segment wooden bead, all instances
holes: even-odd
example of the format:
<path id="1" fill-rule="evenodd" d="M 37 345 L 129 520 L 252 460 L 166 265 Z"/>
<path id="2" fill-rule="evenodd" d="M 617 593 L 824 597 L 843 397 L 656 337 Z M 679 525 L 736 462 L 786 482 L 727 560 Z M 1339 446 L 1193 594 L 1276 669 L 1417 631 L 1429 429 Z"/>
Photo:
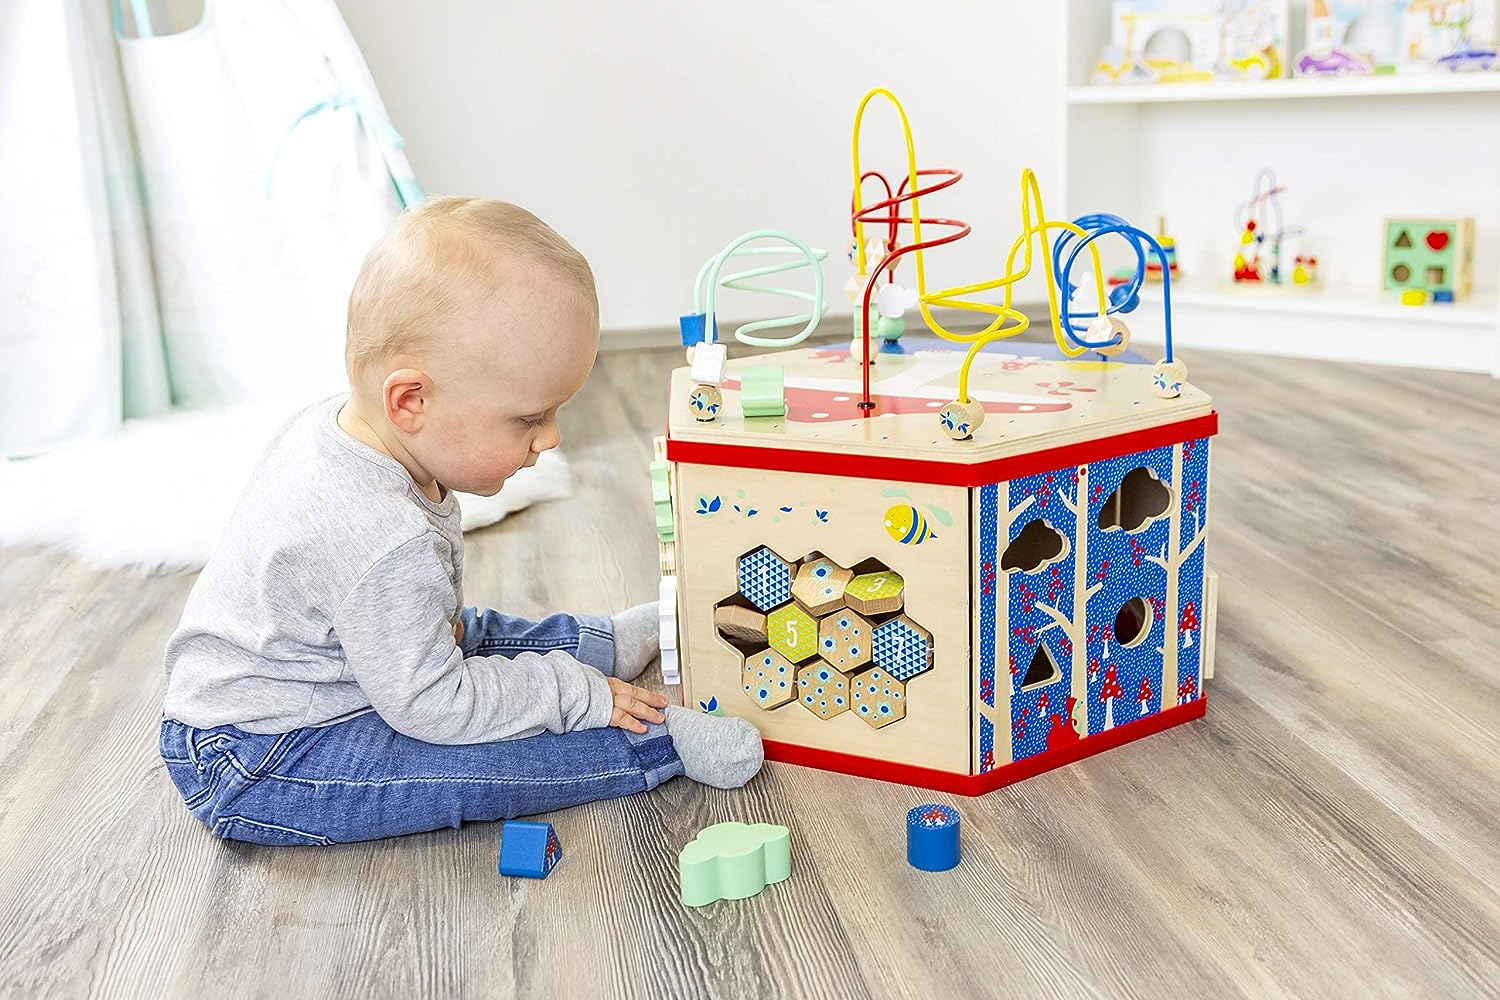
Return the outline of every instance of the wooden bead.
<path id="1" fill-rule="evenodd" d="M 1186 367 L 1183 362 L 1175 360 L 1170 362 L 1164 359 L 1156 364 L 1153 369 L 1152 380 L 1153 387 L 1162 398 L 1178 398 L 1186 381 Z"/>
<path id="2" fill-rule="evenodd" d="M 689 399 L 689 408 L 695 419 L 702 422 L 707 422 L 715 420 L 722 406 L 722 393 L 717 386 L 704 384 L 694 387 L 691 391 Z"/>
<path id="3" fill-rule="evenodd" d="M 983 423 L 985 414 L 982 404 L 974 399 L 966 402 L 954 400 L 945 405 L 938 415 L 940 424 L 946 434 L 954 440 L 966 440 L 972 437 L 974 433 Z"/>

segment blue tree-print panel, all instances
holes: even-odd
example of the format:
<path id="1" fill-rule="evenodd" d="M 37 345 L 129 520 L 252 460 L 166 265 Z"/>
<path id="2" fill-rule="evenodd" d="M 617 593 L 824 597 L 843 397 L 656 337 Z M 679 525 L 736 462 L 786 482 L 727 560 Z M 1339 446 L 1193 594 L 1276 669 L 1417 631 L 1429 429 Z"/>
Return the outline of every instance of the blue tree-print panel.
<path id="1" fill-rule="evenodd" d="M 979 550 L 976 565 L 980 620 L 977 698 L 992 708 L 998 683 L 1010 684 L 1011 759 L 1018 760 L 1047 750 L 1049 731 L 1061 741 L 1053 716 L 1066 721 L 1075 643 L 1084 643 L 1080 667 L 1086 664 L 1085 703 L 1073 707 L 1074 718 L 1085 737 L 1140 718 L 1201 694 L 1204 550 L 1202 543 L 1182 556 L 1206 527 L 1208 439 L 1183 444 L 1182 487 L 1173 481 L 1173 445 L 1092 463 L 1082 471 L 1070 467 L 979 489 Z M 1067 541 L 1064 553 L 1039 567 L 1005 569 L 1005 548 L 1038 519 L 1044 521 Z M 1020 690 L 1037 649 L 1045 646 L 1058 670 L 1052 682 Z M 1183 687 L 1163 692 L 1164 652 L 1170 642 L 1178 643 L 1178 677 Z M 992 728 L 981 718 L 980 771 L 993 768 Z M 1167 574 L 1175 568 L 1179 585 L 1176 612 L 1167 607 Z M 1130 503 L 1112 507 L 1114 494 L 1133 472 Z M 1009 635 L 997 635 L 1001 609 L 1008 609 Z M 1145 507 L 1138 501 L 1142 486 L 1158 499 Z M 1134 626 L 1132 635 L 1116 636 L 1116 621 Z M 1120 609 L 1133 601 L 1138 614 L 1121 616 Z M 1174 519 L 1179 530 L 1176 547 L 1170 544 Z M 996 677 L 1002 653 L 1008 673 Z M 1086 566 L 1077 574 L 1080 549 Z M 1111 511 L 1100 528 L 1101 512 Z"/>
<path id="2" fill-rule="evenodd" d="M 1206 544 L 1200 543 L 1179 568 L 1178 598 L 1179 604 L 1176 626 L 1178 687 L 1174 692 L 1163 692 L 1163 704 L 1170 706 L 1194 700 L 1202 695 L 1202 629 L 1207 609 L 1203 606 Z M 1183 549 L 1191 546 L 1198 533 L 1206 530 L 1207 520 L 1209 441 L 1205 438 L 1186 441 L 1183 446 L 1183 482 L 1179 545 Z"/>
<path id="3" fill-rule="evenodd" d="M 1011 525 L 1006 544 L 1014 541 L 1034 521 L 1040 520 L 1061 535 L 1066 547 L 1061 557 L 1048 561 L 1031 572 L 1016 568 L 1004 573 L 1010 625 L 1008 667 L 1011 690 L 1012 760 L 1019 760 L 1045 751 L 1053 714 L 1065 718 L 1072 676 L 1073 642 L 1064 629 L 1050 626 L 1057 620 L 1045 608 L 1070 619 L 1075 613 L 1073 591 L 1077 521 L 1068 504 L 1075 502 L 1079 489 L 1076 469 L 1071 468 L 1011 480 L 1008 484 L 1010 511 L 1020 510 Z M 1039 648 L 1044 646 L 1057 668 L 1052 682 L 1029 686 L 1023 683 Z"/>
<path id="4" fill-rule="evenodd" d="M 1102 585 L 1090 603 L 1086 629 L 1088 676 L 1088 733 L 1093 734 L 1142 716 L 1159 710 L 1161 702 L 1162 655 L 1159 651 L 1165 631 L 1162 613 L 1166 590 L 1166 574 L 1147 557 L 1163 549 L 1170 537 L 1171 506 L 1177 502 L 1170 488 L 1173 447 L 1167 446 L 1089 465 L 1090 505 L 1088 552 L 1088 581 Z M 1144 467 L 1166 491 L 1158 514 L 1137 525 L 1099 528 L 1100 517 L 1130 472 Z M 1122 608 L 1137 597 L 1152 618 L 1145 635 L 1116 635 L 1116 623 Z M 1143 482 L 1138 472 L 1133 485 Z M 1112 700 L 1103 696 L 1119 692 Z"/>
<path id="5" fill-rule="evenodd" d="M 997 645 L 995 640 L 996 622 L 996 595 L 998 564 L 996 533 L 999 486 L 992 483 L 979 489 L 979 508 L 980 530 L 978 567 L 979 609 L 980 621 L 978 650 L 979 660 L 978 697 L 982 703 L 992 708 L 994 704 Z M 987 770 L 994 765 L 992 759 L 989 768 L 984 765 L 982 752 L 981 770 Z"/>

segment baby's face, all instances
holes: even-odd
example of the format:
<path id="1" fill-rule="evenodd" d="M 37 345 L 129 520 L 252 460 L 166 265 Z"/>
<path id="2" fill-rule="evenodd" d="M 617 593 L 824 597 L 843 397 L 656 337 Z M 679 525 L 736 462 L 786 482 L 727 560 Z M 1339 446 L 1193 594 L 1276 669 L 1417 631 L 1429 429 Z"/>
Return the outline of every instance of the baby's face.
<path id="1" fill-rule="evenodd" d="M 452 352 L 446 352 L 421 430 L 410 439 L 410 450 L 423 467 L 447 488 L 482 496 L 494 495 L 515 471 L 534 464 L 540 454 L 559 445 L 558 409 L 579 391 L 593 366 L 598 346 L 598 323 L 594 311 L 577 293 L 546 276 L 534 275 L 517 282 L 458 322 Z"/>

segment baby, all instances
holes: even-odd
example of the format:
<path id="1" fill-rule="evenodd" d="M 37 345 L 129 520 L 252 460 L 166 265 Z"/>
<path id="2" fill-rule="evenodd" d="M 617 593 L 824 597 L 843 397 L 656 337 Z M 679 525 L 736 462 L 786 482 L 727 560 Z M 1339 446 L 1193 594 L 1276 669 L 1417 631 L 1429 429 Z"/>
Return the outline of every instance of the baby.
<path id="1" fill-rule="evenodd" d="M 350 297 L 346 351 L 350 391 L 292 417 L 260 459 L 214 556 L 197 581 L 165 652 L 167 683 L 159 750 L 190 811 L 220 837 L 273 845 L 360 841 L 545 811 L 646 790 L 679 773 L 722 789 L 741 786 L 763 762 L 759 733 L 748 722 L 688 711 L 632 683 L 658 654 L 656 605 L 641 605 L 613 617 L 556 614 L 539 622 L 463 607 L 461 515 L 453 490 L 493 496 L 509 477 L 561 442 L 557 411 L 579 391 L 594 363 L 599 338 L 597 301 L 591 267 L 577 251 L 535 216 L 507 202 L 463 198 L 432 199 L 401 218 L 368 254 Z"/>

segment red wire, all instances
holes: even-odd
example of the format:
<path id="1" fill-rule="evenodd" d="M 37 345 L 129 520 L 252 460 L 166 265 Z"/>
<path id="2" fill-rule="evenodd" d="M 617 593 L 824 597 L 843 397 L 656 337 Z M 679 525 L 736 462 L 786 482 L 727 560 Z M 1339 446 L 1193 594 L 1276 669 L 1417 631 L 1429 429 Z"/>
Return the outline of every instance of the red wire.
<path id="1" fill-rule="evenodd" d="M 862 371 L 863 392 L 860 408 L 870 417 L 874 408 L 870 387 L 870 343 L 869 314 L 875 281 L 881 270 L 888 270 L 888 276 L 893 275 L 895 263 L 906 254 L 955 242 L 970 234 L 973 228 L 962 220 L 942 218 L 925 218 L 921 221 L 927 225 L 954 227 L 956 231 L 944 236 L 900 247 L 895 247 L 895 237 L 900 224 L 912 225 L 913 217 L 901 216 L 896 210 L 898 206 L 953 186 L 963 178 L 963 172 L 951 169 L 936 168 L 916 171 L 916 177 L 946 177 L 944 181 L 907 192 L 910 176 L 904 178 L 894 194 L 890 196 L 890 185 L 879 172 L 871 171 L 861 176 L 861 181 L 870 176 L 878 177 L 885 186 L 889 198 L 851 214 L 851 229 L 860 223 L 887 224 L 891 237 L 888 244 L 891 248 L 879 264 L 871 268 L 864 292 L 862 303 L 863 358 Z M 890 214 L 878 215 L 889 210 Z"/>

